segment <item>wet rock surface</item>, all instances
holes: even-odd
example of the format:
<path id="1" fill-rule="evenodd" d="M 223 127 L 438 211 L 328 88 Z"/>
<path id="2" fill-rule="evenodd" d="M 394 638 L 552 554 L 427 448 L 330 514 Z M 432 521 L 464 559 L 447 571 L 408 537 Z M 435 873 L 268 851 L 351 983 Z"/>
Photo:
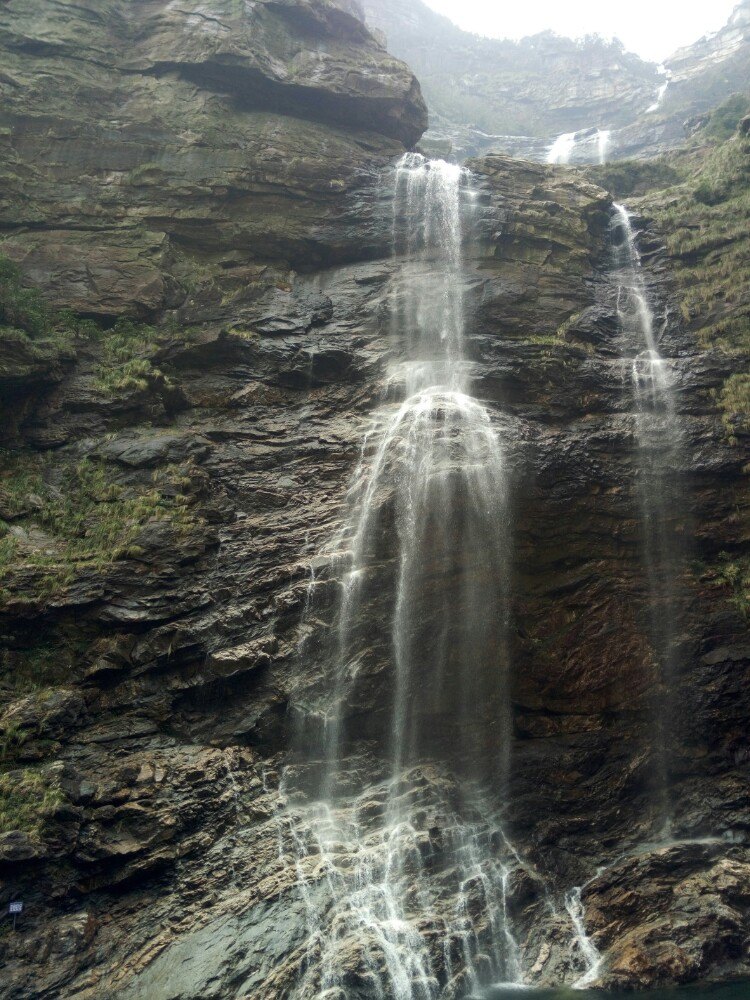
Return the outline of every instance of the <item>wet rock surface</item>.
<path id="1" fill-rule="evenodd" d="M 692 982 L 705 976 L 707 968 L 747 968 L 747 944 L 748 854 L 746 848 L 719 843 L 695 842 L 662 847 L 622 860 L 594 879 L 586 889 L 585 903 L 596 942 L 607 949 L 607 963 L 599 981 L 611 989 L 644 989 L 665 984 Z"/>
<path id="2" fill-rule="evenodd" d="M 386 56 L 343 3 L 258 4 L 259 32 L 273 18 L 292 57 L 300 34 L 319 41 L 322 64 L 304 87 L 331 87 L 331 102 L 314 118 L 292 69 L 287 77 L 235 24 L 237 7 L 144 4 L 77 9 L 74 34 L 68 4 L 47 24 L 34 4 L 1 8 L 12 122 L 0 221 L 7 251 L 60 303 L 107 319 L 134 308 L 162 322 L 153 355 L 168 380 L 106 396 L 96 384 L 101 344 L 81 342 L 64 358 L 13 362 L 14 414 L 6 443 L 15 453 L 53 456 L 55 467 L 96 460 L 125 492 L 159 480 L 162 491 L 178 491 L 191 515 L 177 527 L 154 518 L 119 559 L 86 565 L 53 587 L 27 562 L 4 585 L 0 621 L 4 644 L 0 737 L 14 789 L 27 787 L 40 769 L 49 795 L 40 818 L 0 838 L 2 900 L 23 897 L 26 907 L 19 932 L 2 937 L 3 991 L 9 997 L 284 998 L 305 969 L 310 901 L 326 904 L 326 872 L 315 850 L 300 858 L 281 775 L 298 704 L 315 697 L 325 665 L 298 649 L 312 570 L 318 599 L 308 633 L 326 636 L 338 585 L 334 561 L 320 556 L 338 530 L 365 429 L 403 352 L 389 335 L 397 268 L 419 281 L 431 261 L 390 257 L 389 168 L 424 116 L 409 73 Z M 674 513 L 691 548 L 680 590 L 679 657 L 672 689 L 668 752 L 675 838 L 728 839 L 653 847 L 654 700 L 660 686 L 649 636 L 628 367 L 609 270 L 611 199 L 575 172 L 491 157 L 473 163 L 478 193 L 463 277 L 473 391 L 489 408 L 514 468 L 513 746 L 510 803 L 489 802 L 484 834 L 497 835 L 496 813 L 518 856 L 497 839 L 497 854 L 509 865 L 507 901 L 527 980 L 543 985 L 576 980 L 587 969 L 564 902 L 572 886 L 583 885 L 586 930 L 605 957 L 599 981 L 622 989 L 747 972 L 747 721 L 750 716 L 747 625 L 727 585 L 703 572 L 723 549 L 747 546 L 747 438 L 730 443 L 714 396 L 736 362 L 720 350 L 701 351 L 673 307 L 660 344 L 674 372 L 678 411 L 685 430 L 685 508 Z M 382 627 L 388 596 L 380 595 L 360 625 L 372 640 L 365 676 L 346 714 L 361 743 L 351 762 L 352 810 L 374 824 L 384 775 L 378 752 L 389 663 Z M 457 778 L 426 761 L 414 811 L 414 835 L 433 886 L 444 884 L 441 857 Z M 657 233 L 641 236 L 648 287 L 661 316 L 673 303 L 669 261 Z M 346 121 L 370 85 L 348 79 L 345 62 L 361 57 L 380 66 L 369 134 L 353 132 Z M 348 999 L 374 995 L 356 941 L 343 941 Z M 114 24 L 134 34 L 121 81 L 102 69 Z M 268 94 L 292 89 L 281 110 L 243 106 L 249 78 L 269 72 Z M 110 110 L 87 126 L 70 117 L 72 86 Z M 50 543 L 33 535 L 35 500 L 26 494 L 18 519 L 30 546 Z M 435 948 L 435 974 L 461 996 L 460 954 L 449 978 L 443 951 Z M 28 691 L 15 685 L 43 648 L 54 656 Z M 104 140 L 119 107 L 132 116 L 110 145 Z M 474 922 L 481 949 L 490 936 L 478 903 Z M 149 33 L 128 19 L 131 6 L 152 18 Z M 342 871 L 353 865 L 345 842 L 335 854 Z M 434 716 L 436 738 L 448 739 L 448 720 Z M 47 119 L 20 111 L 45 99 Z M 384 543 L 383 579 L 393 572 L 393 554 Z M 71 46 L 100 55 L 70 60 Z"/>

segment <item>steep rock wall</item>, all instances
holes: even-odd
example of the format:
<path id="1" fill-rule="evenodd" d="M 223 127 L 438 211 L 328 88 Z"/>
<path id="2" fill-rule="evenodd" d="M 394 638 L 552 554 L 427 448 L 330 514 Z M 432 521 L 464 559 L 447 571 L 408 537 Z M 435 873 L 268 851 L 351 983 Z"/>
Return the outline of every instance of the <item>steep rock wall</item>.
<path id="1" fill-rule="evenodd" d="M 374 179 L 374 168 L 425 131 L 426 113 L 417 82 L 405 66 L 386 54 L 346 4 L 264 2 L 249 7 L 232 3 L 170 5 L 142 1 L 134 4 L 5 4 L 0 15 L 0 42 L 4 49 L 1 226 L 3 252 L 23 261 L 24 269 L 60 304 L 95 315 L 148 314 L 179 305 L 207 267 L 233 268 L 233 251 L 245 262 L 277 260 L 294 266 L 371 252 L 375 235 L 363 236 L 365 208 L 356 198 Z M 365 121 L 368 132 L 351 124 Z"/>
<path id="2" fill-rule="evenodd" d="M 158 80 L 166 113 L 203 111 L 201 121 L 249 138 L 270 119 L 274 136 L 318 137 L 309 174 L 286 146 L 250 187 L 203 190 L 216 162 L 208 131 L 186 162 L 165 154 L 141 201 L 104 182 L 108 146 L 88 150 L 94 197 L 83 199 L 79 171 L 70 204 L 60 209 L 57 183 L 27 184 L 4 245 L 56 300 L 102 318 L 147 309 L 162 321 L 138 356 L 159 370 L 141 385 L 101 388 L 107 338 L 77 337 L 63 349 L 23 366 L 29 343 L 15 338 L 2 374 L 14 393 L 8 443 L 13 461 L 41 463 L 23 477 L 10 459 L 4 468 L 3 513 L 17 547 L 2 590 L 4 788 L 25 825 L 0 837 L 3 890 L 27 901 L 21 933 L 2 940 L 8 996 L 282 997 L 293 983 L 305 954 L 308 915 L 293 858 L 279 850 L 279 772 L 289 745 L 289 706 L 319 681 L 320 663 L 299 657 L 298 643 L 311 566 L 338 526 L 364 429 L 400 349 L 389 336 L 394 271 L 416 264 L 390 256 L 389 164 L 402 148 L 397 138 L 233 106 L 209 76 L 187 80 L 172 68 Z M 476 394 L 490 407 L 513 461 L 515 497 L 513 839 L 524 860 L 513 873 L 512 912 L 528 979 L 542 984 L 574 979 L 585 967 L 563 907 L 564 893 L 621 857 L 583 893 L 589 930 L 609 959 L 603 981 L 629 987 L 744 971 L 747 871 L 747 625 L 730 589 L 693 562 L 686 567 L 669 753 L 677 835 L 735 839 L 649 848 L 654 740 L 649 707 L 657 679 L 651 645 L 635 482 L 634 425 L 609 267 L 611 198 L 575 172 L 519 163 L 498 156 L 475 162 L 480 208 L 463 278 Z M 686 442 L 684 519 L 696 559 L 714 564 L 725 547 L 747 545 L 747 437 L 730 441 L 716 396 L 737 362 L 719 346 L 702 351 L 680 315 L 663 236 L 652 226 L 640 238 L 650 288 L 661 314 L 672 308 L 662 348 L 674 363 Z M 108 275 L 121 222 L 137 246 L 160 219 L 175 254 L 149 261 L 162 284 L 148 303 L 130 266 L 117 286 Z M 104 508 L 126 509 L 138 528 L 116 554 L 70 557 L 72 542 Z M 373 675 L 349 713 L 375 730 L 389 668 L 373 606 Z M 46 147 L 14 148 L 13 174 L 51 171 Z M 104 215 L 81 248 L 69 215 L 72 206 Z M 271 5 L 316 26 L 338 6 Z M 343 12 L 347 32 L 410 81 Z M 59 45 L 48 38 L 24 45 L 55 67 Z M 101 253 L 102 275 L 79 262 L 88 246 Z M 400 91 L 406 119 L 414 112 L 411 83 Z M 352 964 L 352 989 L 366 990 L 361 969 Z M 84 505 L 63 504 L 72 484 Z M 424 786 L 446 780 L 425 768 Z M 428 813 L 424 836 L 439 847 Z"/>

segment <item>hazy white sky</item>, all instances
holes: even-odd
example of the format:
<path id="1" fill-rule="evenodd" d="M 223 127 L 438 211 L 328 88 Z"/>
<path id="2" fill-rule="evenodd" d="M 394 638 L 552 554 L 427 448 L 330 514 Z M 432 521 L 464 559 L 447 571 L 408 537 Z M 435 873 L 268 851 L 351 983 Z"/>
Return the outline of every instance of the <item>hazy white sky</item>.
<path id="1" fill-rule="evenodd" d="M 597 33 L 606 37 L 616 36 L 631 50 L 645 58 L 660 62 L 678 48 L 695 41 L 703 35 L 719 29 L 726 21 L 739 0 L 592 0 L 425 0 L 430 7 L 446 15 L 462 28 L 482 34 L 506 38 L 518 38 L 548 29 L 567 36 L 579 37 L 588 33 Z"/>

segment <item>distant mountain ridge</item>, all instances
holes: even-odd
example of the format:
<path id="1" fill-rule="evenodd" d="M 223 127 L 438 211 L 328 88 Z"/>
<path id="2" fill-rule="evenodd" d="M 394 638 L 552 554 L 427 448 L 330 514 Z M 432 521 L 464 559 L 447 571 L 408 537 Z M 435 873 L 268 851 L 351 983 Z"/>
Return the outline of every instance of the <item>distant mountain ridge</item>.
<path id="1" fill-rule="evenodd" d="M 383 35 L 389 51 L 409 64 L 419 79 L 430 110 L 431 128 L 428 138 L 451 142 L 457 153 L 469 155 L 494 149 L 542 160 L 556 137 L 564 133 L 582 133 L 570 158 L 574 161 L 593 161 L 600 157 L 599 131 L 611 132 L 610 156 L 650 156 L 683 140 L 685 121 L 710 109 L 732 94 L 750 89 L 750 0 L 742 0 L 723 29 L 677 52 L 662 68 L 625 50 L 621 43 L 591 35 L 577 41 L 546 32 L 518 41 L 480 37 L 463 30 L 419 0 L 362 0 L 368 24 Z"/>

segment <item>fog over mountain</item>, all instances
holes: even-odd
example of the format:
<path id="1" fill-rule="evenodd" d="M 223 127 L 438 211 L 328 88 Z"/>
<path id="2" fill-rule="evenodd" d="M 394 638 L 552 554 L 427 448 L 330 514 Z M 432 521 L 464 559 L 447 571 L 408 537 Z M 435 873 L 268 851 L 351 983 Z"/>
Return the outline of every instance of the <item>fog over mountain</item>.
<path id="1" fill-rule="evenodd" d="M 595 34 L 611 39 L 620 39 L 628 50 L 635 52 L 643 58 L 661 63 L 678 48 L 693 44 L 700 37 L 714 33 L 724 26 L 738 0 L 715 0 L 711 3 L 699 2 L 686 3 L 682 0 L 632 0 L 627 4 L 604 4 L 591 0 L 572 0 L 563 4 L 555 0 L 532 0 L 524 4 L 497 3 L 492 0 L 426 0 L 429 9 L 446 16 L 463 30 L 488 37 L 519 40 L 549 30 L 566 37 L 581 38 Z"/>
<path id="2" fill-rule="evenodd" d="M 610 156 L 650 155 L 681 141 L 686 134 L 682 124 L 746 87 L 750 76 L 750 2 L 743 0 L 721 31 L 671 55 L 662 68 L 624 49 L 620 43 L 594 37 L 572 40 L 547 31 L 518 42 L 477 36 L 464 31 L 419 0 L 363 0 L 368 24 L 380 32 L 390 51 L 413 67 L 420 81 L 430 111 L 431 137 L 449 138 L 458 153 L 472 153 L 493 148 L 542 160 L 557 136 L 580 131 L 584 133 L 572 160 L 598 160 L 597 132 L 611 131 Z"/>

